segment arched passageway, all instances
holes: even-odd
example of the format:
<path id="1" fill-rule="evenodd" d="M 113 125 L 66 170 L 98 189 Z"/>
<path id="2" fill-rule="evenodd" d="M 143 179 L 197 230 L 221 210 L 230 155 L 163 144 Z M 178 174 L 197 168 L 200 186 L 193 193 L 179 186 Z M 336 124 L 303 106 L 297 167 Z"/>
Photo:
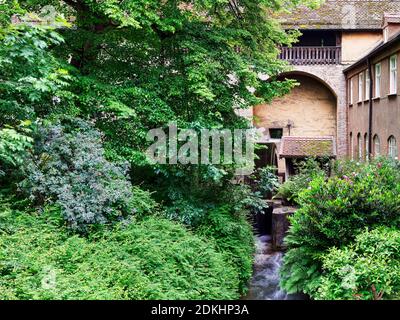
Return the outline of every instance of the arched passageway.
<path id="1" fill-rule="evenodd" d="M 275 99 L 272 103 L 258 105 L 253 108 L 254 125 L 262 130 L 263 136 L 260 142 L 277 145 L 278 154 L 278 170 L 281 175 L 288 174 L 286 162 L 288 158 L 300 158 L 306 155 L 303 146 L 313 145 L 314 151 L 309 154 L 311 156 L 313 152 L 318 153 L 318 144 L 315 140 L 321 138 L 330 139 L 333 148 L 329 152 L 336 155 L 337 111 L 337 98 L 334 92 L 326 82 L 313 75 L 302 72 L 294 72 L 281 75 L 281 78 L 289 78 L 297 81 L 299 85 L 292 89 L 290 93 L 280 98 Z M 286 140 L 291 141 L 282 152 L 282 146 Z M 294 140 L 299 137 L 299 144 Z"/>
<path id="2" fill-rule="evenodd" d="M 263 104 L 255 106 L 253 110 L 254 119 L 254 123 L 256 127 L 269 129 L 264 133 L 270 139 L 274 139 L 274 134 L 277 130 L 282 129 L 282 136 L 336 136 L 336 97 L 328 87 L 323 83 L 309 76 L 298 74 L 286 75 L 287 78 L 295 79 L 300 85 L 292 89 L 290 93 L 280 98 L 275 99 L 271 104 Z"/>

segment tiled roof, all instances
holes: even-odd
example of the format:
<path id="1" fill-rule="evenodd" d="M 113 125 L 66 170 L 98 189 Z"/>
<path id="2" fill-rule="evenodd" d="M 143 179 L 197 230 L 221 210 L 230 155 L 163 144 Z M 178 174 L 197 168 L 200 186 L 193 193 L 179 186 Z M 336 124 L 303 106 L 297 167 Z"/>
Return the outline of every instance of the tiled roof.
<path id="1" fill-rule="evenodd" d="M 400 0 L 354 0 L 350 1 L 342 0 L 327 0 L 317 9 L 310 9 L 303 6 L 290 14 L 281 15 L 281 19 L 282 23 L 285 28 L 314 29 L 342 29 L 346 30 L 363 29 L 380 29 L 382 24 L 383 13 L 395 14 L 400 12 Z"/>
<path id="2" fill-rule="evenodd" d="M 321 157 L 323 156 L 336 157 L 336 149 L 334 137 L 330 136 L 309 137 L 301 136 L 283 136 L 281 142 L 279 156 L 281 158 L 297 158 L 311 156 Z"/>

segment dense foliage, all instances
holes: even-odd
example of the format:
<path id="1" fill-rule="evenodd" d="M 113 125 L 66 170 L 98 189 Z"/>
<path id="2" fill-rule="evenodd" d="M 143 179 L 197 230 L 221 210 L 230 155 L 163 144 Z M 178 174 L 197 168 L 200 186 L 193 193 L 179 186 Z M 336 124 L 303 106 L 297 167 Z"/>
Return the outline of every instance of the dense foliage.
<path id="1" fill-rule="evenodd" d="M 298 204 L 298 198 L 301 191 L 307 188 L 309 184 L 314 178 L 319 177 L 325 177 L 329 169 L 329 161 L 322 161 L 322 164 L 313 158 L 309 158 L 304 161 L 298 162 L 296 166 L 296 174 L 291 176 L 287 181 L 279 186 L 275 197 L 281 198 L 285 201 L 290 204 Z"/>
<path id="2" fill-rule="evenodd" d="M 316 296 L 317 299 L 371 299 L 377 300 L 384 299 L 400 299 L 400 233 L 399 229 L 380 228 L 370 231 L 366 231 L 358 235 L 352 244 L 340 249 L 333 247 L 322 258 L 324 274 L 321 278 L 321 284 Z"/>
<path id="3" fill-rule="evenodd" d="M 319 288 L 324 285 L 330 286 L 324 282 L 335 277 L 329 273 L 334 271 L 329 263 L 330 259 L 334 259 L 332 248 L 339 248 L 343 246 L 352 244 L 357 236 L 367 228 L 372 228 L 384 226 L 400 229 L 400 176 L 398 163 L 381 159 L 368 163 L 362 164 L 353 162 L 337 164 L 334 175 L 329 178 L 322 176 L 317 177 L 309 183 L 308 188 L 303 189 L 298 198 L 299 210 L 290 218 L 291 226 L 286 240 L 289 249 L 284 258 L 284 265 L 282 271 L 282 285 L 289 292 L 301 291 L 317 297 L 333 295 L 337 294 L 336 298 L 349 298 L 348 292 L 337 293 L 336 291 L 319 295 Z M 361 294 L 365 296 L 365 292 L 355 290 L 354 294 Z M 322 267 L 325 261 L 326 270 Z M 364 282 L 362 290 L 366 290 Z M 325 256 L 330 251 L 332 255 Z M 389 295 L 394 292 L 384 292 Z"/>
<path id="4" fill-rule="evenodd" d="M 0 113 L 0 126 L 9 125 L 19 125 L 21 121 L 29 120 L 34 121 L 37 117 L 41 117 L 56 113 L 61 114 L 65 112 L 59 103 L 61 96 L 69 97 L 71 93 L 63 90 L 70 79 L 67 70 L 62 68 L 62 61 L 57 60 L 48 49 L 53 46 L 60 45 L 63 41 L 62 37 L 53 30 L 43 27 L 29 27 L 22 25 L 16 26 L 12 25 L 1 29 L 0 38 L 1 43 L 0 50 Z"/>
<path id="5" fill-rule="evenodd" d="M 232 183 L 237 166 L 230 164 L 198 165 L 158 165 L 148 161 L 145 151 L 151 142 L 145 139 L 149 128 L 167 128 L 170 123 L 195 130 L 248 128 L 249 122 L 235 112 L 289 92 L 295 82 L 274 77 L 287 69 L 287 65 L 276 58 L 280 46 L 293 44 L 298 33 L 284 31 L 274 17 L 278 12 L 318 1 L 298 0 L 175 1 L 143 0 L 138 1 L 46 0 L 13 0 L 0 3 L 0 257 L 0 299 L 235 299 L 244 293 L 252 270 L 253 236 L 247 213 L 263 211 L 266 198 L 278 188 L 273 168 L 261 169 L 256 175 L 256 188 Z M 400 171 L 398 163 L 380 159 L 366 164 L 338 161 L 332 171 L 312 160 L 299 164 L 298 174 L 279 187 L 278 195 L 299 208 L 292 218 L 282 272 L 282 286 L 289 292 L 302 291 L 317 299 L 376 299 L 399 298 Z"/>
<path id="6" fill-rule="evenodd" d="M 132 186 L 126 176 L 127 169 L 109 162 L 104 157 L 104 152 L 101 142 L 101 134 L 90 126 L 81 122 L 77 128 L 67 128 L 57 125 L 40 128 L 35 141 L 35 147 L 24 167 L 25 179 L 18 185 L 35 204 L 55 203 L 60 206 L 64 217 L 70 227 L 79 231 L 84 231 L 89 224 L 104 224 L 119 220 L 128 218 L 134 214 L 135 209 L 132 205 Z"/>
<path id="7" fill-rule="evenodd" d="M 149 129 L 167 127 L 172 121 L 182 128 L 203 129 L 248 128 L 248 120 L 238 115 L 236 111 L 287 93 L 294 85 L 293 81 L 275 79 L 276 75 L 287 69 L 287 65 L 278 59 L 279 46 L 291 44 L 299 33 L 284 31 L 274 17 L 277 12 L 291 9 L 300 4 L 315 2 L 306 0 L 174 1 L 143 0 L 139 1 L 45 0 L 13 0 L 0 3 L 0 192 L 6 196 L 1 208 L 0 239 L 1 253 L 0 298 L 25 299 L 170 298 L 238 298 L 244 291 L 251 272 L 253 245 L 251 228 L 247 218 L 250 207 L 263 208 L 262 198 L 247 187 L 232 183 L 236 165 L 156 165 L 148 161 L 145 152 L 152 141 L 145 140 Z M 56 275 L 56 285 L 53 289 L 41 280 L 47 271 Z"/>
<path id="8" fill-rule="evenodd" d="M 209 239 L 215 239 L 217 251 L 224 253 L 226 261 L 233 267 L 237 276 L 240 289 L 240 292 L 246 292 L 248 281 L 251 276 L 253 268 L 252 269 L 253 239 L 253 231 L 243 213 L 237 215 L 236 217 L 231 215 L 231 209 L 229 205 L 224 205 L 209 212 L 206 219 L 204 220 L 199 228 L 199 233 Z"/>
<path id="9" fill-rule="evenodd" d="M 270 166 L 258 168 L 254 176 L 253 182 L 256 186 L 256 190 L 261 193 L 261 195 L 265 198 L 271 197 L 272 195 L 278 188 L 280 186 L 279 181 L 277 174 L 277 168 Z"/>
<path id="10" fill-rule="evenodd" d="M 208 239 L 196 235 L 179 225 L 158 217 L 150 217 L 128 224 L 122 224 L 110 230 L 93 234 L 90 239 L 75 235 L 70 235 L 60 224 L 60 219 L 55 219 L 55 210 L 45 210 L 41 215 L 13 210 L 2 205 L 0 209 L 0 257 L 2 262 L 0 266 L 1 299 L 233 299 L 239 297 L 238 289 L 239 283 L 236 270 L 227 261 L 223 253 L 218 252 L 212 238 Z"/>
<path id="11" fill-rule="evenodd" d="M 4 178 L 7 175 L 11 175 L 12 170 L 16 168 L 23 163 L 26 156 L 26 150 L 32 146 L 33 140 L 32 138 L 28 136 L 29 132 L 30 131 L 25 128 L 23 123 L 18 130 L 12 127 L 5 127 L 0 130 L 0 176 Z"/>
<path id="12" fill-rule="evenodd" d="M 145 151 L 151 142 L 145 138 L 149 128 L 167 128 L 170 123 L 195 130 L 248 128 L 249 122 L 235 112 L 289 92 L 295 82 L 274 77 L 287 69 L 287 65 L 276 58 L 280 46 L 293 44 L 298 33 L 284 31 L 274 17 L 280 11 L 319 1 L 299 0 L 174 1 L 144 0 L 137 1 L 47 0 L 13 0 L 0 3 L 0 257 L 0 299 L 235 299 L 244 293 L 252 270 L 253 236 L 247 213 L 263 211 L 266 197 L 278 188 L 273 168 L 265 168 L 256 173 L 256 188 L 233 183 L 236 164 L 198 165 L 161 165 L 148 162 Z M 338 161 L 332 171 L 312 160 L 299 164 L 298 174 L 279 187 L 277 195 L 300 208 L 292 217 L 282 271 L 282 286 L 289 292 L 302 291 L 317 299 L 383 299 L 399 297 L 400 172 L 398 163 L 380 159 L 366 164 Z"/>

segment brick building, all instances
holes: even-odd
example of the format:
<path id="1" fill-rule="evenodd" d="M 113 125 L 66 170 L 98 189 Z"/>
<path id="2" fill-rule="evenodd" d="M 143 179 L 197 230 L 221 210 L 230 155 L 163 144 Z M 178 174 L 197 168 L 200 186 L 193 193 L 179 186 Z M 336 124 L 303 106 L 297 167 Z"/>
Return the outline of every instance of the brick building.
<path id="1" fill-rule="evenodd" d="M 281 77 L 296 79 L 300 84 L 287 95 L 268 104 L 254 106 L 249 112 L 255 127 L 260 128 L 261 135 L 259 143 L 269 145 L 268 151 L 260 154 L 260 162 L 277 165 L 279 173 L 283 176 L 290 174 L 288 168 L 292 160 L 312 155 L 321 155 L 314 150 L 325 150 L 326 156 L 342 158 L 354 154 L 359 150 L 364 150 L 360 157 L 365 157 L 365 150 L 373 150 L 374 143 L 368 136 L 377 136 L 380 140 L 380 153 L 387 153 L 389 149 L 394 152 L 393 137 L 400 140 L 400 127 L 395 128 L 400 116 L 399 102 L 397 100 L 397 86 L 395 93 L 389 90 L 389 77 L 393 75 L 389 61 L 400 45 L 397 34 L 400 29 L 395 13 L 400 13 L 400 1 L 385 1 L 381 0 L 367 1 L 340 1 L 327 0 L 318 10 L 302 7 L 293 13 L 279 17 L 285 29 L 298 29 L 303 33 L 298 42 L 289 48 L 282 48 L 280 57 L 292 64 L 292 71 L 281 75 Z M 374 65 L 381 60 L 380 84 L 381 98 L 365 95 L 366 85 L 373 86 L 374 70 L 367 75 L 368 64 Z M 358 100 L 358 86 L 364 90 L 362 101 Z M 370 117 L 370 108 L 374 110 L 380 108 L 383 112 L 376 112 Z M 313 145 L 312 149 L 298 146 L 299 145 Z M 347 97 L 351 90 L 353 98 Z M 328 140 L 331 147 L 325 148 Z M 361 140 L 355 140 L 358 136 L 361 136 Z"/>
<path id="2" fill-rule="evenodd" d="M 350 158 L 362 160 L 372 156 L 381 155 L 386 155 L 393 158 L 399 158 L 399 151 L 397 145 L 400 138 L 400 101 L 397 95 L 400 91 L 398 65 L 400 50 L 400 16 L 386 14 L 383 23 L 383 39 L 371 50 L 355 63 L 344 70 L 346 77 L 348 92 L 348 154 Z"/>

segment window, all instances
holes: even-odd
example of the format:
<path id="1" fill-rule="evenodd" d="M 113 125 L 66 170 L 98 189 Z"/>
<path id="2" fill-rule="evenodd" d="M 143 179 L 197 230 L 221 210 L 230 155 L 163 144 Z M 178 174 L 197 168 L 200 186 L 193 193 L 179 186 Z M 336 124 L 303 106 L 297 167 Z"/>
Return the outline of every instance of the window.
<path id="1" fill-rule="evenodd" d="M 368 135 L 366 132 L 364 135 L 364 145 L 365 155 L 365 159 L 368 160 L 369 158 L 369 150 Z"/>
<path id="2" fill-rule="evenodd" d="M 396 140 L 394 136 L 390 136 L 388 140 L 388 156 L 395 159 L 396 158 L 397 160 L 398 154 L 397 149 L 397 145 Z"/>
<path id="3" fill-rule="evenodd" d="M 370 96 L 370 77 L 369 70 L 366 70 L 365 75 L 365 99 L 368 100 L 369 100 Z"/>
<path id="4" fill-rule="evenodd" d="M 397 92 L 397 57 L 398 56 L 394 55 L 390 57 L 390 94 L 396 94 Z"/>
<path id="5" fill-rule="evenodd" d="M 378 135 L 375 135 L 373 139 L 374 147 L 374 154 L 375 156 L 379 156 L 380 154 L 380 140 Z"/>
<path id="6" fill-rule="evenodd" d="M 361 102 L 363 101 L 363 72 L 361 73 L 359 73 L 358 78 L 358 101 Z"/>
<path id="7" fill-rule="evenodd" d="M 270 138 L 273 139 L 281 139 L 283 134 L 283 129 L 281 128 L 270 128 L 269 130 Z"/>
<path id="8" fill-rule="evenodd" d="M 353 80 L 351 77 L 349 80 L 349 104 L 353 104 Z"/>
<path id="9" fill-rule="evenodd" d="M 354 160 L 354 148 L 353 139 L 353 135 L 354 134 L 350 133 L 350 152 L 351 160 Z"/>
<path id="10" fill-rule="evenodd" d="M 375 65 L 375 97 L 380 97 L 381 85 L 381 64 L 379 63 Z"/>
<path id="11" fill-rule="evenodd" d="M 362 140 L 361 135 L 362 134 L 358 133 L 357 138 L 358 155 L 358 159 L 361 160 L 362 158 Z"/>

